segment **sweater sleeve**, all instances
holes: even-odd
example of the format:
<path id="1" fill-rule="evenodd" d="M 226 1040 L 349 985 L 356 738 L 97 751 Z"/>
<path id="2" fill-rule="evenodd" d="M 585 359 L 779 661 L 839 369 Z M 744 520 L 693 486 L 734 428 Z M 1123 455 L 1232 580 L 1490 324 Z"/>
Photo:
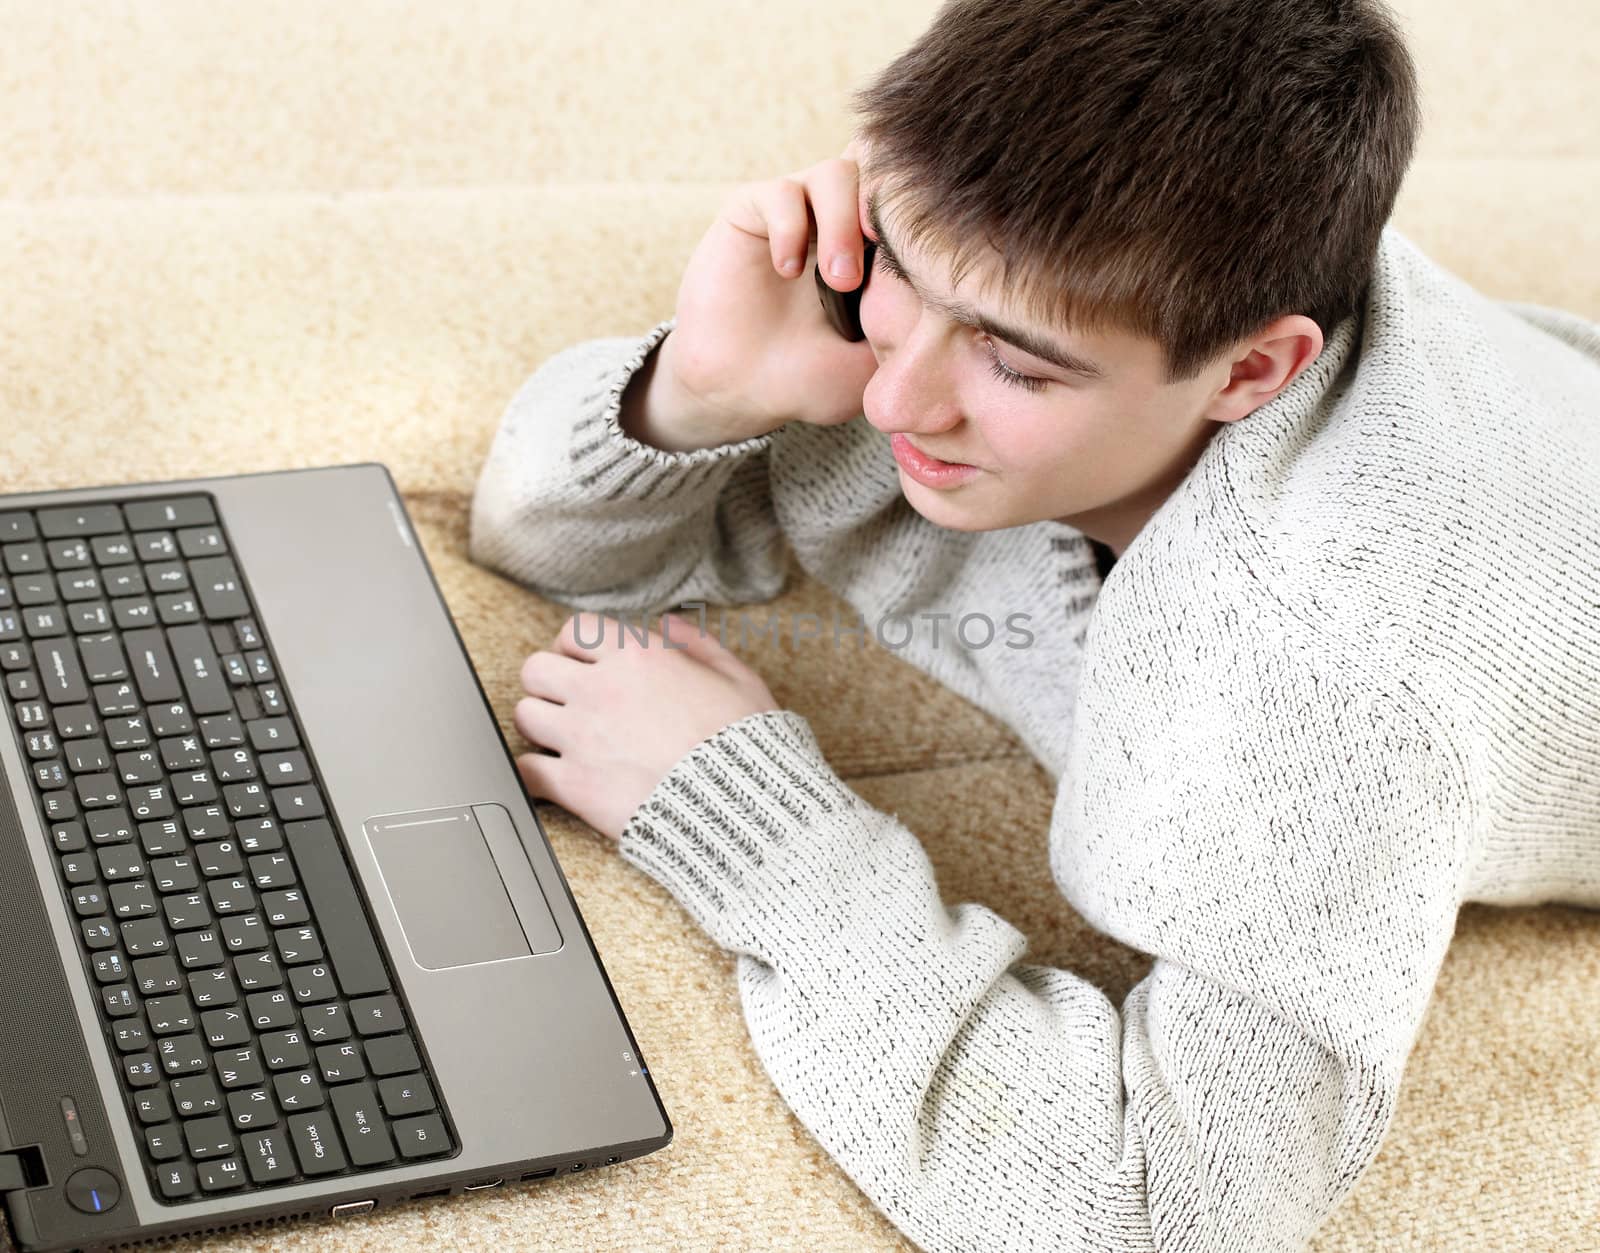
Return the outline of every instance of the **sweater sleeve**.
<path id="1" fill-rule="evenodd" d="M 693 599 L 724 604 L 768 601 L 781 591 L 787 572 L 787 553 L 769 494 L 767 457 L 771 434 L 685 452 L 659 450 L 624 433 L 618 421 L 622 392 L 675 322 L 671 317 L 643 336 L 584 341 L 546 360 L 515 394 L 495 434 L 471 503 L 469 549 L 472 560 L 573 609 L 648 613 Z"/>
<path id="2" fill-rule="evenodd" d="M 924 1250 L 1299 1250 L 1375 1157 L 1393 1112 L 1403 1067 L 1454 924 L 1459 845 L 1449 839 L 1455 803 L 1438 755 L 1419 740 L 1352 741 L 1331 733 L 1342 695 L 1312 691 L 1264 756 L 1256 724 L 1185 745 L 1172 778 L 1217 780 L 1208 798 L 1189 788 L 1120 798 L 1153 842 L 1120 850 L 1125 876 L 1098 878 L 1101 921 L 1137 915 L 1151 931 L 1157 961 L 1120 1007 L 1070 970 L 1023 963 L 1026 937 L 982 904 L 943 905 L 925 849 L 899 821 L 862 801 L 827 765 L 805 718 L 789 710 L 752 714 L 699 743 L 656 787 L 621 834 L 622 856 L 662 883 L 718 944 L 737 955 L 736 974 L 753 1045 L 788 1106 L 872 1201 Z M 1071 847 L 1072 801 L 1057 798 L 1056 848 Z M 1154 837 L 1181 813 L 1182 856 Z"/>

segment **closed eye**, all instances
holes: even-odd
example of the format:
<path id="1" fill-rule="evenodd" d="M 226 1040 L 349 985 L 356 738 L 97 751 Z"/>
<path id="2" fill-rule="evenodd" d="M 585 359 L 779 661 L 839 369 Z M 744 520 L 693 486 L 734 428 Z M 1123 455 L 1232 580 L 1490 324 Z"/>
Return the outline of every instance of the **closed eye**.
<path id="1" fill-rule="evenodd" d="M 992 339 L 986 334 L 978 332 L 979 340 L 990 360 L 990 372 L 992 376 L 1009 385 L 1022 388 L 1030 392 L 1042 391 L 1051 381 L 1020 373 L 1007 366 L 995 350 Z M 875 251 L 875 262 L 882 265 L 891 276 L 909 285 L 909 280 L 894 259 L 880 246 Z"/>

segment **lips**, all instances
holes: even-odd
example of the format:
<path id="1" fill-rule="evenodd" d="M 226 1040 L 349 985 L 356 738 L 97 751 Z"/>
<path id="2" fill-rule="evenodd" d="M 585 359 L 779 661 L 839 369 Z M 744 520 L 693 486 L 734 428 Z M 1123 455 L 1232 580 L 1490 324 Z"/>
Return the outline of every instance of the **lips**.
<path id="1" fill-rule="evenodd" d="M 915 451 L 925 458 L 931 461 L 954 467 L 973 467 L 973 463 L 954 461 L 940 457 L 925 450 L 920 447 L 906 437 L 902 437 Z"/>

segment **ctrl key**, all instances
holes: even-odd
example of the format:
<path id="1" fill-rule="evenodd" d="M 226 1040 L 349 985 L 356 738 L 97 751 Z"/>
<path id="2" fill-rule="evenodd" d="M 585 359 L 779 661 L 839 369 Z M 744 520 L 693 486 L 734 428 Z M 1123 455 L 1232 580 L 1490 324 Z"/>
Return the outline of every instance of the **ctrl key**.
<path id="1" fill-rule="evenodd" d="M 401 1155 L 406 1158 L 422 1158 L 449 1152 L 451 1147 L 442 1121 L 436 1113 L 394 1121 L 391 1127 Z"/>

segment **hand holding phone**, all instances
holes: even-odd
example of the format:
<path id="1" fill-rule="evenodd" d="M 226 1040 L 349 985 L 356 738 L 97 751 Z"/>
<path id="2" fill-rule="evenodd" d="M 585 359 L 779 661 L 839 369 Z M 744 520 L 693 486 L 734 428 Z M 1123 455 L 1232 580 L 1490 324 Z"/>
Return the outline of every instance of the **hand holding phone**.
<path id="1" fill-rule="evenodd" d="M 864 390 L 877 368 L 876 356 L 859 331 L 859 301 L 872 256 L 862 228 L 860 176 L 853 143 L 844 156 L 825 160 L 795 174 L 736 187 L 690 258 L 679 289 L 674 330 L 661 344 L 659 364 L 669 376 L 660 385 L 650 382 L 643 403 L 650 428 L 681 433 L 689 443 L 723 442 L 769 432 L 792 420 L 820 425 L 841 424 L 861 414 Z M 852 291 L 838 292 L 818 275 L 809 284 L 804 277 L 814 257 L 825 265 L 838 253 L 857 261 L 866 251 L 866 265 Z M 839 322 L 827 313 L 837 296 Z"/>
<path id="2" fill-rule="evenodd" d="M 872 274 L 876 244 L 868 239 L 864 244 L 863 273 L 860 285 L 849 291 L 841 292 L 828 284 L 822 276 L 820 257 L 813 269 L 813 275 L 824 313 L 835 330 L 848 341 L 858 342 L 866 338 L 860 322 L 860 304 L 865 287 Z"/>

